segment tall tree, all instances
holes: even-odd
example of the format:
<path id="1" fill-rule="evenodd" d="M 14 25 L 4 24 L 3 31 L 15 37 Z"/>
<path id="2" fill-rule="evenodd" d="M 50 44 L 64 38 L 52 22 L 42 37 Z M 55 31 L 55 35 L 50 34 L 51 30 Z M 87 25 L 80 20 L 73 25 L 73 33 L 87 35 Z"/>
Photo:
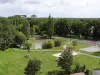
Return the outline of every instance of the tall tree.
<path id="1" fill-rule="evenodd" d="M 51 15 L 49 15 L 47 23 L 47 34 L 50 39 L 51 39 L 51 38 L 54 34 L 54 27 L 53 18 L 51 18 Z"/>
<path id="2" fill-rule="evenodd" d="M 30 25 L 27 19 L 23 19 L 22 25 L 23 24 L 22 32 L 24 33 L 27 38 L 27 40 L 30 36 Z"/>
<path id="3" fill-rule="evenodd" d="M 65 74 L 68 75 L 70 74 L 71 67 L 73 60 L 72 52 L 72 48 L 68 47 L 68 48 L 65 49 L 67 50 L 64 50 L 58 60 L 58 66 L 59 66 L 63 69 Z"/>
<path id="4" fill-rule="evenodd" d="M 9 20 L 4 18 L 0 18 L 0 48 L 1 50 L 5 50 L 13 43 L 15 35 L 15 27 L 12 25 L 11 24 Z"/>

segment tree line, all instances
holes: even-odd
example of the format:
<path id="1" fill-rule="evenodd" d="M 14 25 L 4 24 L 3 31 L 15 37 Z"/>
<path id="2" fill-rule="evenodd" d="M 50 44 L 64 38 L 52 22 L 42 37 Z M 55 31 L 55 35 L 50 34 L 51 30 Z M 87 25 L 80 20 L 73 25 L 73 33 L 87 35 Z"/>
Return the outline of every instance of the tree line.
<path id="1" fill-rule="evenodd" d="M 30 38 L 30 37 L 34 37 L 34 35 L 37 35 L 46 36 L 46 37 L 51 39 L 54 36 L 73 37 L 73 36 L 77 38 L 90 39 L 99 40 L 100 36 L 100 19 L 75 19 L 59 18 L 55 18 L 51 17 L 51 16 L 50 14 L 48 18 L 37 18 L 36 15 L 31 15 L 33 16 L 29 18 L 27 17 L 25 16 L 27 15 L 14 15 L 16 16 L 5 17 L 7 18 L 3 17 L 0 17 L 0 49 L 3 50 L 4 50 L 10 47 L 15 47 L 13 46 L 19 45 L 20 47 L 26 43 L 24 42 Z"/>

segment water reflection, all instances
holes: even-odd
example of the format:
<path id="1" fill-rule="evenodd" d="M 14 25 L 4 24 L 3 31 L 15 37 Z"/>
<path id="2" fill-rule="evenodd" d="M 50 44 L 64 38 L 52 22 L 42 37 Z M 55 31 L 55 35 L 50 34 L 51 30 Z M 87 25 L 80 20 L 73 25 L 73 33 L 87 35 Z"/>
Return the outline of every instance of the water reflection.
<path id="1" fill-rule="evenodd" d="M 47 40 L 35 40 L 35 49 L 42 49 L 42 44 Z"/>

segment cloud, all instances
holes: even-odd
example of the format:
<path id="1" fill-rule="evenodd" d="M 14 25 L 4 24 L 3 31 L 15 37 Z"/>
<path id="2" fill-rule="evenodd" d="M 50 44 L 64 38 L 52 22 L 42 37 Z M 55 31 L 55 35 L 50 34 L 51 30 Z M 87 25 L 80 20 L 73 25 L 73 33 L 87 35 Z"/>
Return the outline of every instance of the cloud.
<path id="1" fill-rule="evenodd" d="M 15 0 L 0 0 L 0 3 L 11 3 L 15 2 Z"/>
<path id="2" fill-rule="evenodd" d="M 9 16 L 19 14 L 25 14 L 30 16 L 31 15 L 35 14 L 40 17 L 46 17 L 50 14 L 55 17 L 82 17 L 82 18 L 86 17 L 90 18 L 91 17 L 100 17 L 99 12 L 100 14 L 100 0 L 0 0 L 0 16 Z"/>
<path id="3" fill-rule="evenodd" d="M 24 2 L 27 4 L 40 4 L 42 2 L 38 0 L 29 0 Z"/>

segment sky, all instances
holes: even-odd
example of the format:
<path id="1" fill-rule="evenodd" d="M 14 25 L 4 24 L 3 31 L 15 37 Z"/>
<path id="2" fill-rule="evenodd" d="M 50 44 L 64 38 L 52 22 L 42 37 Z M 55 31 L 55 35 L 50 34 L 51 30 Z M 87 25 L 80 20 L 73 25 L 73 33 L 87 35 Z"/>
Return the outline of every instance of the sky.
<path id="1" fill-rule="evenodd" d="M 6 16 L 4 17 L 15 15 L 29 15 L 27 16 L 33 15 L 37 15 L 37 17 L 48 17 L 49 13 L 50 14 L 54 17 L 60 17 L 75 18 L 100 18 L 100 0 L 0 0 L 0 16 Z"/>

